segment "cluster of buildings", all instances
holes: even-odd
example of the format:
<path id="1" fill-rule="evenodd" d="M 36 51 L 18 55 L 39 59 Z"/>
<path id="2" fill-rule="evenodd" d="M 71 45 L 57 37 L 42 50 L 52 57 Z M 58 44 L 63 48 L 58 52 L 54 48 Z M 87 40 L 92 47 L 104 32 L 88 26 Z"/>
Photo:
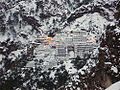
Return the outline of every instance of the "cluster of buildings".
<path id="1" fill-rule="evenodd" d="M 55 44 L 56 46 L 56 54 L 55 56 L 60 59 L 67 58 L 75 58 L 77 56 L 83 57 L 84 55 L 85 54 L 90 52 L 99 45 L 96 43 L 96 36 L 88 35 L 88 32 L 84 31 L 80 30 L 82 31 L 73 31 L 69 33 L 62 32 L 57 36 L 56 34 L 56 37 L 59 43 Z"/>
<path id="2" fill-rule="evenodd" d="M 97 47 L 98 45 L 98 43 L 96 43 L 96 36 L 90 34 L 86 31 L 81 30 L 79 31 L 68 31 L 70 32 L 66 31 L 57 33 L 55 37 L 53 38 L 45 36 L 43 37 L 38 38 L 38 41 L 36 42 L 40 43 L 42 43 L 38 45 L 41 46 L 35 49 L 40 51 L 35 52 L 39 54 L 37 55 L 40 55 L 40 57 L 42 57 L 41 55 L 45 54 L 45 58 L 47 54 L 46 53 L 52 54 L 50 53 L 55 52 L 54 55 L 50 55 L 53 56 L 57 59 L 66 59 L 75 58 L 77 56 L 83 57 L 86 54 L 93 51 L 93 49 Z M 44 59 L 44 56 L 43 57 Z"/>
<path id="3" fill-rule="evenodd" d="M 97 47 L 98 47 L 98 43 L 96 43 L 96 39 L 97 39 L 94 35 L 90 35 L 88 32 L 84 31 L 80 30 L 82 31 L 63 32 L 57 33 L 55 37 L 54 38 L 45 36 L 42 36 L 37 39 L 36 40 L 35 42 L 31 44 L 33 46 L 29 47 L 28 48 L 28 54 L 30 57 L 30 58 L 34 55 L 35 55 L 37 59 L 41 59 L 45 61 L 45 62 L 50 65 L 43 65 L 46 66 L 48 68 L 52 66 L 52 65 L 55 64 L 55 60 L 56 62 L 60 60 L 67 60 L 77 58 L 75 57 L 80 56 L 82 59 L 86 53 L 87 54 L 91 52 Z M 31 62 L 27 64 L 27 67 L 29 67 L 33 66 L 33 61 L 30 61 Z M 32 62 L 32 66 L 31 63 Z"/>

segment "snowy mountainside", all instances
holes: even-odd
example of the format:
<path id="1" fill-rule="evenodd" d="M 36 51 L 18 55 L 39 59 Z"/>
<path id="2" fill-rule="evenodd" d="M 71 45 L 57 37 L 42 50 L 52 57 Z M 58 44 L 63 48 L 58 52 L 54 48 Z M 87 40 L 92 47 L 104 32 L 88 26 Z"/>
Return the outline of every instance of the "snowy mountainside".
<path id="1" fill-rule="evenodd" d="M 117 82 L 111 85 L 111 86 L 104 90 L 120 90 L 119 85 L 120 87 L 120 82 Z"/>
<path id="2" fill-rule="evenodd" d="M 95 66 L 98 62 L 98 55 L 99 51 L 98 49 L 100 46 L 101 40 L 100 42 L 101 36 L 105 33 L 107 25 L 114 25 L 119 22 L 115 18 L 114 13 L 117 12 L 116 5 L 118 2 L 118 0 L 1 0 L 0 3 L 0 73 L 0 77 L 1 83 L 0 81 L 1 90 L 8 90 L 8 88 L 13 88 L 10 90 L 36 90 L 40 89 L 51 90 L 69 90 L 70 87 L 73 90 L 80 90 L 83 86 L 85 90 L 86 90 L 87 86 L 85 83 L 81 83 L 81 78 L 84 82 L 83 76 L 90 72 L 91 68 Z M 83 45 L 93 45 L 94 49 L 90 49 L 91 51 L 84 54 L 84 58 L 78 56 L 71 52 L 70 51 L 71 55 L 66 56 L 66 58 L 62 57 L 57 57 L 56 52 L 57 45 L 62 44 L 62 49 L 64 53 L 63 47 L 68 46 L 67 39 L 73 40 L 72 37 L 76 37 L 78 35 L 73 35 L 74 32 L 86 33 L 82 38 L 91 42 L 82 42 Z M 17 78 L 19 78 L 17 81 L 17 85 L 13 85 Z M 68 41 L 71 46 L 75 44 Z M 80 39 L 82 36 L 80 33 Z M 69 58 L 70 56 L 75 58 Z M 11 83 L 5 83 L 9 81 Z M 6 85 L 10 86 L 8 87 L 7 89 Z M 81 42 L 76 41 L 80 44 Z M 64 56 L 61 52 L 60 54 Z"/>

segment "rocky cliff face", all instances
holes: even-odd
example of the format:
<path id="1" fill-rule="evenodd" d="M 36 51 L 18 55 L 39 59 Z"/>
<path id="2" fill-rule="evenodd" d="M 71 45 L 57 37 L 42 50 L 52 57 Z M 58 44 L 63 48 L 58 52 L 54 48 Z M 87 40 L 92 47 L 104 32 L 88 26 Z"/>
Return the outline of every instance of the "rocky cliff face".
<path id="1" fill-rule="evenodd" d="M 107 48 L 105 52 L 108 54 L 107 59 L 104 58 L 103 63 L 106 60 L 110 61 L 112 63 L 112 67 L 116 67 L 117 63 L 119 63 L 119 34 L 119 12 L 120 12 L 119 8 L 119 4 L 120 4 L 119 0 L 1 0 L 0 3 L 0 90 L 35 90 L 39 89 L 52 90 L 70 90 L 68 89 L 77 90 L 81 89 L 88 90 L 88 88 L 93 88 L 89 90 L 101 89 L 105 88 L 95 83 L 95 85 L 90 87 L 92 78 L 88 78 L 89 74 L 92 76 L 96 70 L 96 65 L 98 65 L 100 61 L 101 56 L 99 56 L 99 52 L 98 48 L 103 47 L 102 48 Z M 47 51 L 50 49 L 50 53 L 43 53 L 39 56 L 35 55 L 35 53 L 40 54 L 39 49 L 41 47 L 38 43 L 38 37 L 45 36 L 54 38 L 61 31 L 65 32 L 74 31 L 81 31 L 81 30 L 85 31 L 94 36 L 98 37 L 97 40 L 100 45 L 88 55 L 82 59 L 77 56 L 74 60 L 64 61 L 66 60 L 60 61 L 56 61 L 56 59 L 51 56 L 51 53 L 55 53 L 49 48 L 51 47 L 46 47 Z M 115 46 L 114 50 L 111 49 L 111 44 Z M 48 65 L 52 66 L 48 69 L 44 67 Z M 116 56 L 116 61 L 112 59 Z M 114 57 L 111 53 L 115 53 Z M 107 44 L 106 41 L 110 41 Z M 115 78 L 116 80 L 112 82 L 119 80 Z M 42 58 L 44 55 L 45 59 Z M 111 40 L 114 42 L 112 44 Z M 117 37 L 117 42 L 116 40 Z M 118 70 L 118 65 L 117 67 Z M 114 79 L 114 75 L 113 76 Z"/>

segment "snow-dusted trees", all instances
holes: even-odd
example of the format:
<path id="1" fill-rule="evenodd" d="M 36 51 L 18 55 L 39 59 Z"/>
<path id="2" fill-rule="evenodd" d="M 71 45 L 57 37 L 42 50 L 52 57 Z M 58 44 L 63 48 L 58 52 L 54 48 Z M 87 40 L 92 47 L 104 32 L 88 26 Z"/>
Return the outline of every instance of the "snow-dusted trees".
<path id="1" fill-rule="evenodd" d="M 120 0 L 1 0 L 0 3 L 0 90 L 35 90 L 39 89 L 48 90 L 102 90 L 120 79 L 120 74 L 119 76 L 120 70 Z M 34 47 L 35 48 L 42 42 L 39 38 L 43 33 L 49 37 L 55 37 L 57 33 L 64 29 L 66 26 L 68 30 L 69 29 L 77 30 L 85 30 L 89 33 L 94 33 L 98 35 L 97 33 L 102 33 L 105 28 L 105 33 L 101 36 L 100 45 L 96 51 L 97 53 L 92 52 L 85 54 L 82 58 L 78 56 L 67 61 L 65 60 L 56 62 L 56 65 L 46 70 L 44 65 L 47 65 L 49 60 L 44 60 L 40 57 L 49 57 L 51 58 L 50 54 L 42 52 L 42 56 L 39 56 L 39 50 L 34 51 Z M 113 23 L 116 25 L 108 25 L 107 27 L 107 23 Z M 98 15 L 95 19 L 94 17 Z M 36 43 L 36 45 L 31 45 Z M 55 60 L 50 62 L 55 62 Z M 34 54 L 37 52 L 37 55 Z M 40 47 L 36 48 L 39 49 Z"/>

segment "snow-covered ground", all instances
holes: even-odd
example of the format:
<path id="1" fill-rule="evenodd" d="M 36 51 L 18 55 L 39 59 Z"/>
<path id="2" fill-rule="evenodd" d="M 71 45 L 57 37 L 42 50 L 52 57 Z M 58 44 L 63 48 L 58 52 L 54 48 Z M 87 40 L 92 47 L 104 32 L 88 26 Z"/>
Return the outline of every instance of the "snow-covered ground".
<path id="1" fill-rule="evenodd" d="M 115 83 L 110 86 L 106 89 L 104 90 L 120 90 L 120 81 L 119 81 Z"/>
<path id="2" fill-rule="evenodd" d="M 59 72 L 60 73 L 64 74 L 63 72 L 65 71 L 65 76 L 66 74 L 72 75 L 70 80 L 77 81 L 79 77 L 78 73 L 84 76 L 86 72 L 88 73 L 90 72 L 90 68 L 95 66 L 98 61 L 96 58 L 99 53 L 99 49 L 101 41 L 100 40 L 101 35 L 106 32 L 106 28 L 109 24 L 114 26 L 117 22 L 113 14 L 117 12 L 115 4 L 118 0 L 1 0 L 0 3 L 0 46 L 0 72 L 4 72 L 2 76 L 6 78 L 11 75 L 6 76 L 5 77 L 7 71 L 11 73 L 14 68 L 19 71 L 24 78 L 27 71 L 21 71 L 27 68 L 29 73 L 33 77 L 32 79 L 39 79 L 39 74 L 42 76 L 41 72 L 45 72 L 45 74 L 49 72 L 52 78 L 56 79 L 55 74 Z M 112 66 L 111 69 L 116 75 L 119 71 L 116 66 Z M 29 79 L 23 83 L 23 87 L 28 85 L 26 84 L 32 82 Z M 67 48 L 69 45 L 72 49 L 74 45 L 74 50 L 69 51 Z M 62 48 L 60 48 L 63 53 L 59 52 L 57 46 L 59 47 L 60 44 Z M 120 32 L 119 27 L 114 30 L 118 33 Z M 47 69 L 53 69 L 52 73 Z M 33 90 L 36 86 L 36 82 L 33 86 Z M 45 75 L 45 79 L 50 77 L 48 76 Z M 85 32 L 85 35 L 80 34 Z M 29 48 L 31 51 L 33 52 L 29 52 Z M 87 56 L 88 53 L 91 56 Z M 81 56 L 79 57 L 76 59 L 77 56 Z M 79 48 L 79 43 L 81 45 Z M 81 46 L 83 48 L 81 51 Z M 76 54 L 77 50 L 79 52 Z M 109 88 L 105 90 L 110 90 Z M 89 51 L 85 50 L 89 49 Z M 34 72 L 35 70 L 36 68 L 36 72 Z M 41 71 L 38 69 L 42 69 Z M 15 89 L 18 90 L 20 89 Z M 51 90 L 53 89 L 48 89 Z"/>

